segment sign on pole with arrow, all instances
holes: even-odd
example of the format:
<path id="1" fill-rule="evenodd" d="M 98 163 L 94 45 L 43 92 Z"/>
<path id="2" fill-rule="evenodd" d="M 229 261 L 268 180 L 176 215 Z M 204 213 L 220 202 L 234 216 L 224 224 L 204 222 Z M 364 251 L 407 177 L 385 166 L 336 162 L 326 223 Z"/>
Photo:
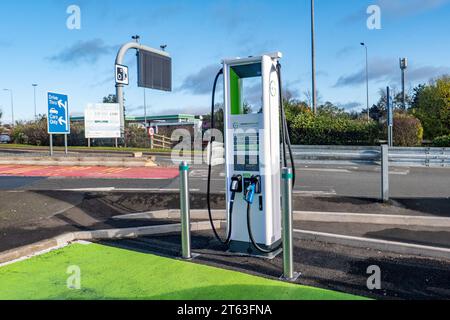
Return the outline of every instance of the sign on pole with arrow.
<path id="1" fill-rule="evenodd" d="M 48 134 L 70 134 L 70 120 L 69 115 L 68 96 L 66 95 L 48 92 Z"/>

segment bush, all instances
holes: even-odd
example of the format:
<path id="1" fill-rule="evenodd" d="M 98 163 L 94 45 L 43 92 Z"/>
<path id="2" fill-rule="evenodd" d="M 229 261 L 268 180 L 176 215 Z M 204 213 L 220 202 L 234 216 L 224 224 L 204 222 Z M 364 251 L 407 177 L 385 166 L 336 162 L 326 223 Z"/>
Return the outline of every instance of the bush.
<path id="1" fill-rule="evenodd" d="M 436 147 L 450 147 L 450 135 L 446 135 L 448 136 L 442 136 L 434 139 L 433 142 L 433 146 Z"/>
<path id="2" fill-rule="evenodd" d="M 296 115 L 291 116 L 290 123 L 290 131 L 293 144 L 310 145 L 375 145 L 378 141 L 380 130 L 378 123 L 371 121 L 351 119 L 345 116 L 335 116 L 328 114 L 320 114 L 316 116 L 309 110 L 300 109 Z"/>
<path id="3" fill-rule="evenodd" d="M 38 146 L 49 146 L 50 140 L 47 131 L 47 118 L 44 116 L 37 121 L 25 122 L 18 123 L 14 128 L 11 135 L 14 143 L 19 144 L 24 144 Z M 125 129 L 126 141 L 127 147 L 146 148 L 150 148 L 150 140 L 145 129 L 141 127 L 133 125 Z M 68 142 L 69 146 L 87 146 L 87 140 L 85 137 L 84 123 L 72 122 L 71 125 L 71 132 L 68 136 Z M 115 139 L 92 139 L 92 146 L 102 147 L 115 145 Z M 53 135 L 53 141 L 55 146 L 60 146 L 64 145 L 64 135 Z"/>
<path id="4" fill-rule="evenodd" d="M 18 123 L 13 129 L 11 135 L 14 143 L 21 144 L 26 144 L 40 146 L 49 146 L 49 136 L 47 132 L 47 121 L 45 117 L 41 117 L 38 121 L 34 122 L 26 122 Z"/>
<path id="5" fill-rule="evenodd" d="M 400 147 L 416 147 L 421 145 L 423 140 L 423 135 L 424 131 L 420 121 L 413 116 L 407 114 L 401 113 L 396 113 L 394 119 L 394 145 Z M 384 131 L 387 138 L 387 126 Z"/>

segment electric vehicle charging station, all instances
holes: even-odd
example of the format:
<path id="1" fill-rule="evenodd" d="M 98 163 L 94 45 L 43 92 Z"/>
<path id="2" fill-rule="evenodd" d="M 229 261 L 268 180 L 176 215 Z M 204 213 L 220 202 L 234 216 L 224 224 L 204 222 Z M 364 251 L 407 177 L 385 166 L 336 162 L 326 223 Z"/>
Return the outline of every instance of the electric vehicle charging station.
<path id="1" fill-rule="evenodd" d="M 217 238 L 229 246 L 229 252 L 273 258 L 281 252 L 282 243 L 281 224 L 281 168 L 282 158 L 286 168 L 286 140 L 290 148 L 290 142 L 282 103 L 281 66 L 279 62 L 282 57 L 282 53 L 276 53 L 246 58 L 227 59 L 223 60 L 223 68 L 217 76 L 214 85 L 212 118 L 214 118 L 214 96 L 219 75 L 223 74 L 224 82 L 224 111 L 226 190 L 228 225 L 227 239 L 222 241 L 213 227 L 213 230 Z M 260 89 L 261 104 L 254 113 L 245 110 L 244 105 L 247 98 L 248 90 L 254 91 Z M 280 146 L 283 140 L 283 153 Z M 209 212 L 211 212 L 210 204 L 208 199 Z M 211 164 L 209 175 L 211 177 Z"/>

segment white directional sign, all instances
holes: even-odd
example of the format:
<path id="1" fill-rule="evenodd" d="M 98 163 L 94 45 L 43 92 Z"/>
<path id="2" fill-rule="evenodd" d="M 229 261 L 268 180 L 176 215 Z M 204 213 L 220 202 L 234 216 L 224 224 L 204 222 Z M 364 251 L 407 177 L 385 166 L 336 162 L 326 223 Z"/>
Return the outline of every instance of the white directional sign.
<path id="1" fill-rule="evenodd" d="M 121 138 L 121 133 L 120 108 L 119 104 L 88 104 L 85 110 L 85 136 L 87 139 L 100 138 Z"/>
<path id="2" fill-rule="evenodd" d="M 48 92 L 48 134 L 70 134 L 70 120 L 69 115 L 68 96 L 60 94 Z"/>
<path id="3" fill-rule="evenodd" d="M 129 80 L 128 67 L 126 66 L 120 65 L 116 65 L 116 73 L 115 71 L 116 79 L 116 83 L 119 84 L 129 85 Z"/>

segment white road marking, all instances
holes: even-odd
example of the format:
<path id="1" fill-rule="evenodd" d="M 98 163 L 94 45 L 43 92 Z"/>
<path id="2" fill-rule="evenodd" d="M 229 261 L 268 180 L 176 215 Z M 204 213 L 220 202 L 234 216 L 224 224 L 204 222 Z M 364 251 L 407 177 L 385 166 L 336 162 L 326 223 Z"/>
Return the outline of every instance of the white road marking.
<path id="1" fill-rule="evenodd" d="M 88 188 L 82 189 L 84 188 L 78 189 L 61 189 L 58 191 L 73 192 L 110 192 L 114 191 L 119 192 L 146 192 L 150 191 L 163 192 L 178 192 L 179 190 L 180 189 L 160 188 L 120 188 L 110 187 L 108 188 Z M 201 190 L 199 189 L 190 189 L 191 192 L 198 192 Z"/>
<path id="2" fill-rule="evenodd" d="M 298 170 L 299 172 L 306 171 L 320 172 L 324 172 L 345 173 L 351 173 L 353 172 L 347 169 L 338 169 L 320 168 L 299 168 Z"/>
<path id="3" fill-rule="evenodd" d="M 390 175 L 405 175 L 405 176 L 410 174 L 410 170 L 403 170 L 405 171 L 395 170 L 396 169 L 390 171 Z"/>
<path id="4" fill-rule="evenodd" d="M 337 195 L 336 191 L 332 190 L 333 191 L 300 191 L 297 190 L 293 191 L 294 194 L 306 196 L 333 196 Z"/>

